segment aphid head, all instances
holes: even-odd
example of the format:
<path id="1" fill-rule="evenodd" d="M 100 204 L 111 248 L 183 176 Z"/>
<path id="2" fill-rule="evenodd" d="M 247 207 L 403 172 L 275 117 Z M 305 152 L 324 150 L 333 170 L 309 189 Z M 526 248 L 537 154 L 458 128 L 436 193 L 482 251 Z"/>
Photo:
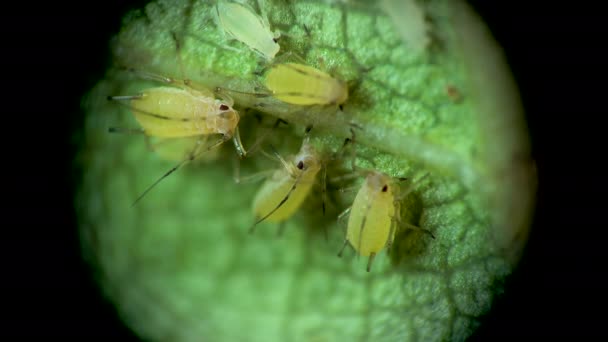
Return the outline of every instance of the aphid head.
<path id="1" fill-rule="evenodd" d="M 217 114 L 213 123 L 217 129 L 217 131 L 225 135 L 233 136 L 235 130 L 239 122 L 240 117 L 237 111 L 227 104 L 222 102 L 217 102 Z"/>
<path id="2" fill-rule="evenodd" d="M 300 150 L 294 159 L 294 165 L 297 170 L 301 172 L 312 170 L 318 171 L 321 166 L 321 159 L 317 151 L 308 141 L 306 138 Z"/>
<path id="3" fill-rule="evenodd" d="M 380 194 L 391 194 L 393 191 L 393 181 L 391 177 L 383 173 L 377 171 L 373 171 L 368 174 L 365 181 L 365 185 L 371 190 Z"/>

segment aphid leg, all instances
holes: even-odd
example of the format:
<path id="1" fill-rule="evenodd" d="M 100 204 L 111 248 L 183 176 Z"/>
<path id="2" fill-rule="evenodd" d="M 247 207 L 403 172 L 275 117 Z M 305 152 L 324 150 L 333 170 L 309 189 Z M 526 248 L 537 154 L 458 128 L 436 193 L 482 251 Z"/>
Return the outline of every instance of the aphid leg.
<path id="1" fill-rule="evenodd" d="M 386 245 L 387 250 L 387 254 L 390 254 L 393 244 L 396 231 L 397 223 L 398 221 L 394 216 L 391 220 L 391 225 L 390 229 L 389 234 Z"/>
<path id="2" fill-rule="evenodd" d="M 347 242 L 349 241 L 345 238 L 342 246 L 338 254 L 337 255 L 338 257 L 342 257 L 344 251 L 349 242 Z"/>
<path id="3" fill-rule="evenodd" d="M 360 186 L 350 186 L 352 187 L 347 187 L 338 189 L 339 192 L 341 193 L 354 192 L 359 190 L 360 188 Z"/>
<path id="4" fill-rule="evenodd" d="M 234 134 L 232 138 L 234 144 L 235 150 L 236 148 L 237 153 L 241 159 L 246 157 L 247 156 L 247 152 L 244 147 L 242 143 L 238 126 L 236 126 Z"/>
<path id="5" fill-rule="evenodd" d="M 434 240 L 435 238 L 435 237 L 433 233 L 431 231 L 417 226 L 406 222 L 403 222 L 400 224 L 410 229 L 416 230 L 425 233 L 429 234 Z"/>
<path id="6" fill-rule="evenodd" d="M 373 261 L 376 255 L 376 253 L 375 252 L 371 252 L 368 260 L 367 269 L 366 267 L 367 272 L 370 272 L 372 264 Z"/>
<path id="7" fill-rule="evenodd" d="M 282 237 L 286 226 L 286 221 L 282 221 L 284 222 L 280 222 L 278 226 L 279 226 L 277 232 L 277 237 Z"/>
<path id="8" fill-rule="evenodd" d="M 271 66 L 270 67 L 273 65 L 279 64 L 283 61 L 287 60 L 291 57 L 295 58 L 299 63 L 306 65 L 308 64 L 304 58 L 298 54 L 292 51 L 287 51 L 279 56 L 275 57 Z"/>
<path id="9" fill-rule="evenodd" d="M 268 136 L 272 131 L 278 127 L 280 123 L 288 124 L 287 123 L 287 122 L 281 119 L 277 119 L 272 127 L 273 128 L 267 129 L 265 130 L 264 134 L 260 137 L 253 143 L 249 149 L 249 153 L 253 153 L 261 144 Z"/>
<path id="10" fill-rule="evenodd" d="M 352 206 L 345 209 L 345 210 L 338 215 L 337 220 L 338 224 L 349 214 L 352 208 Z M 346 229 L 345 232 L 346 234 Z"/>

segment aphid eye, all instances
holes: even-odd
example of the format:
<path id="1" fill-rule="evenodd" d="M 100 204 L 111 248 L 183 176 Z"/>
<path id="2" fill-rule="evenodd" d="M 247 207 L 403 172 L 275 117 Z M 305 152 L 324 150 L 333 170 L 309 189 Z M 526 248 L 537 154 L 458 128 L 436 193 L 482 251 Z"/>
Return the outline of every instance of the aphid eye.
<path id="1" fill-rule="evenodd" d="M 387 192 L 388 190 L 388 186 L 386 185 L 384 185 L 382 189 L 382 192 Z"/>
<path id="2" fill-rule="evenodd" d="M 278 39 L 276 38 L 271 39 L 273 40 L 273 42 L 277 43 L 278 41 Z"/>
<path id="3" fill-rule="evenodd" d="M 226 104 L 221 104 L 219 108 L 220 110 L 225 111 L 229 109 L 229 106 L 225 105 Z"/>
<path id="4" fill-rule="evenodd" d="M 297 165 L 297 168 L 301 170 L 305 169 L 304 168 L 304 164 L 303 161 L 299 161 Z"/>

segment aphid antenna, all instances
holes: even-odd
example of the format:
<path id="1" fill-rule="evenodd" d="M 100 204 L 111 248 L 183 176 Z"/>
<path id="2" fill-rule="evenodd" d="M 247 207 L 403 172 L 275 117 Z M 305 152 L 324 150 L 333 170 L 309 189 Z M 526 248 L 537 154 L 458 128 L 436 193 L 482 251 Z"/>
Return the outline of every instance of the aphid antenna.
<path id="1" fill-rule="evenodd" d="M 227 140 L 225 137 L 219 140 L 215 143 L 207 148 L 203 150 L 198 152 L 194 151 L 189 157 L 184 159 L 177 164 L 169 170 L 159 178 L 152 184 L 132 203 L 131 207 L 133 207 L 149 192 L 158 184 L 164 179 L 171 174 L 176 171 L 187 162 L 195 160 L 198 157 L 203 153 L 207 152 L 219 146 Z"/>
<path id="2" fill-rule="evenodd" d="M 150 81 L 168 84 L 173 84 L 178 83 L 176 79 L 164 76 L 135 68 L 134 67 L 118 66 L 118 70 L 123 70 L 134 74 L 139 78 Z"/>
<path id="3" fill-rule="evenodd" d="M 293 177 L 294 173 L 293 166 L 283 158 L 273 145 L 269 145 L 272 150 L 274 155 L 273 158 L 275 158 L 281 163 L 283 168 Z"/>
<path id="4" fill-rule="evenodd" d="M 263 98 L 270 97 L 274 94 L 268 93 L 256 93 L 240 91 L 232 89 L 220 87 L 215 87 L 215 92 L 219 94 L 227 92 L 229 92 L 246 95 L 254 96 L 258 98 Z"/>
<path id="5" fill-rule="evenodd" d="M 416 187 L 414 186 L 419 184 L 426 178 L 430 175 L 430 173 L 426 173 L 426 174 L 418 179 L 408 186 L 407 190 L 397 196 L 397 200 L 401 200 L 408 196 L 415 188 Z M 401 177 L 397 179 L 401 182 L 402 181 L 406 181 L 407 179 L 408 178 Z"/>
<path id="6" fill-rule="evenodd" d="M 234 177 L 235 183 L 239 184 L 254 183 L 269 177 L 277 170 L 273 169 L 270 169 L 272 170 L 268 170 L 260 171 L 255 173 L 244 177 L 240 177 L 240 175 L 235 175 Z"/>

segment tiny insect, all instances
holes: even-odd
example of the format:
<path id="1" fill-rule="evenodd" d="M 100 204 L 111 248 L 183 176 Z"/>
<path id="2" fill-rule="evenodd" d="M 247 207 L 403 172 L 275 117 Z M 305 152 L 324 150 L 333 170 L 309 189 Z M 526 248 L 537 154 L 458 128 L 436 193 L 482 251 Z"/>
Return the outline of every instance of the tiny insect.
<path id="1" fill-rule="evenodd" d="M 252 209 L 257 220 L 251 228 L 249 232 L 253 232 L 256 225 L 266 220 L 270 222 L 279 223 L 284 221 L 291 217 L 300 207 L 309 194 L 318 174 L 322 167 L 322 160 L 318 151 L 310 144 L 309 137 L 306 136 L 300 149 L 291 162 L 284 159 L 275 151 L 275 154 L 282 164 L 282 168 L 275 171 L 271 177 L 265 182 L 257 193 L 254 199 Z"/>
<path id="2" fill-rule="evenodd" d="M 270 27 L 268 20 L 259 16 L 251 9 L 239 3 L 219 1 L 216 7 L 216 12 L 219 23 L 223 30 L 233 37 L 246 45 L 267 60 L 272 60 L 279 51 L 280 47 L 277 41 L 280 36 L 279 32 L 272 33 Z"/>
<path id="3" fill-rule="evenodd" d="M 369 257 L 366 270 L 369 272 L 375 256 L 385 247 L 390 248 L 393 242 L 399 221 L 401 207 L 400 202 L 413 188 L 399 194 L 399 185 L 395 179 L 381 172 L 371 171 L 367 175 L 363 184 L 358 192 L 352 205 L 343 214 L 350 212 L 344 244 L 338 255 L 341 256 L 345 248 L 349 243 L 359 255 Z M 423 229 L 416 226 L 403 223 L 409 227 L 416 229 Z"/>
<path id="4" fill-rule="evenodd" d="M 294 63 L 286 63 L 272 65 L 265 78 L 265 87 L 272 92 L 272 96 L 284 102 L 297 105 L 342 105 L 348 98 L 348 88 L 346 82 L 332 77 L 328 74 L 310 66 Z"/>
<path id="5" fill-rule="evenodd" d="M 232 138 L 238 155 L 244 157 L 246 152 L 241 142 L 238 127 L 240 117 L 237 111 L 232 108 L 233 104 L 231 98 L 217 99 L 211 91 L 202 87 L 194 88 L 191 81 L 174 79 L 154 74 L 131 69 L 143 78 L 163 82 L 173 86 L 163 86 L 145 89 L 140 94 L 125 96 L 109 96 L 108 100 L 123 102 L 127 102 L 135 118 L 141 126 L 141 133 L 149 137 L 164 138 L 200 138 L 193 144 L 192 149 L 183 159 L 148 188 L 133 204 L 137 203 L 141 198 L 163 179 L 175 171 L 184 164 L 219 146 Z M 206 140 L 210 135 L 221 135 L 219 139 L 208 146 L 200 143 Z M 121 129 L 110 128 L 111 133 Z"/>

